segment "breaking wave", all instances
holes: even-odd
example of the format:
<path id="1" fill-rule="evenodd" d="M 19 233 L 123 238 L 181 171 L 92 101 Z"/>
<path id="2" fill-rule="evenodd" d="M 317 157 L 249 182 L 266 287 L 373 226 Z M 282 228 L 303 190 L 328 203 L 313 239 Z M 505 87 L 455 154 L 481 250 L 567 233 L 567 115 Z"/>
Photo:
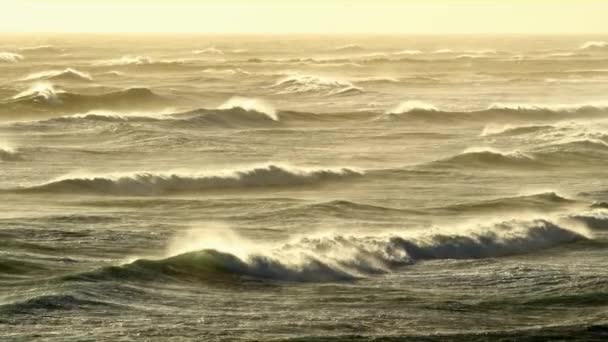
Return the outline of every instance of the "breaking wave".
<path id="1" fill-rule="evenodd" d="M 513 121 L 549 120 L 553 121 L 586 118 L 604 118 L 608 111 L 608 103 L 602 102 L 583 104 L 567 104 L 545 105 L 523 104 L 493 104 L 484 109 L 454 111 L 438 110 L 434 105 L 416 101 L 407 101 L 377 117 L 378 120 L 401 120 L 409 122 L 421 121 L 426 123 L 443 124 L 457 124 L 504 123 L 513 124 Z M 492 134 L 492 128 L 488 128 L 487 134 Z"/>
<path id="2" fill-rule="evenodd" d="M 407 113 L 415 111 L 439 111 L 438 108 L 431 104 L 426 103 L 421 101 L 406 101 L 401 103 L 395 107 L 391 109 L 386 112 L 388 114 L 400 114 Z"/>
<path id="3" fill-rule="evenodd" d="M 91 193 L 133 196 L 150 196 L 166 194 L 229 190 L 229 189 L 291 187 L 320 185 L 327 182 L 343 180 L 360 176 L 362 172 L 348 168 L 332 168 L 320 169 L 299 168 L 281 165 L 268 164 L 266 165 L 242 169 L 202 173 L 153 173 L 147 172 L 112 175 L 102 175 L 66 176 L 41 185 L 22 188 L 15 190 L 26 192 L 61 193 Z"/>
<path id="4" fill-rule="evenodd" d="M 51 82 L 38 82 L 27 89 L 13 96 L 11 100 L 4 103 L 0 102 L 0 114 L 9 119 L 16 118 L 23 119 L 31 117 L 36 118 L 53 115 L 88 112 L 92 110 L 101 109 L 116 110 L 158 108 L 158 106 L 166 105 L 169 100 L 154 93 L 149 88 L 133 88 L 97 95 L 88 95 L 69 92 L 55 87 Z M 17 106 L 21 107 L 21 112 L 14 110 Z"/>
<path id="5" fill-rule="evenodd" d="M 31 74 L 21 80 L 27 81 L 36 80 L 57 80 L 80 81 L 91 81 L 93 80 L 90 74 L 79 71 L 71 68 L 67 68 L 63 70 L 52 70 L 35 73 Z"/>
<path id="6" fill-rule="evenodd" d="M 54 46 L 50 45 L 40 45 L 38 46 L 34 46 L 21 48 L 18 50 L 24 52 L 29 53 L 54 53 L 63 51 L 63 50 Z"/>
<path id="7" fill-rule="evenodd" d="M 543 165 L 532 156 L 519 151 L 505 152 L 492 148 L 486 147 L 475 147 L 473 148 L 469 148 L 461 153 L 451 157 L 431 163 L 433 165 L 439 165 L 463 167 L 478 167 L 482 165 L 498 167 L 537 167 Z"/>
<path id="8" fill-rule="evenodd" d="M 22 159 L 21 154 L 17 152 L 13 147 L 0 145 L 0 161 L 17 161 Z"/>
<path id="9" fill-rule="evenodd" d="M 210 47 L 203 49 L 199 50 L 195 50 L 194 49 L 193 54 L 204 54 L 219 55 L 223 55 L 224 53 L 223 51 L 214 47 Z"/>
<path id="10" fill-rule="evenodd" d="M 326 95 L 335 95 L 344 94 L 359 93 L 363 91 L 363 89 L 354 85 L 350 82 L 326 77 L 322 77 L 311 75 L 293 75 L 280 79 L 271 87 L 279 89 L 279 94 L 300 93 L 320 93 Z"/>
<path id="11" fill-rule="evenodd" d="M 275 121 L 279 120 L 276 109 L 266 102 L 264 100 L 252 98 L 238 97 L 233 97 L 218 107 L 218 109 L 226 109 L 241 108 L 247 111 L 254 111 L 260 113 L 266 114 L 270 118 Z"/>
<path id="12" fill-rule="evenodd" d="M 590 41 L 583 43 L 580 48 L 583 50 L 608 50 L 608 42 L 604 41 Z"/>
<path id="13" fill-rule="evenodd" d="M 25 58 L 21 55 L 16 53 L 6 52 L 0 52 L 0 62 L 15 63 L 20 61 L 24 59 Z"/>
<path id="14" fill-rule="evenodd" d="M 123 56 L 123 57 L 116 59 L 105 60 L 99 61 L 94 63 L 94 65 L 101 66 L 114 66 L 137 65 L 141 65 L 152 64 L 153 62 L 152 58 L 145 56 Z"/>
<path id="15" fill-rule="evenodd" d="M 448 230 L 434 229 L 429 232 L 393 233 L 363 236 L 335 235 L 297 238 L 286 243 L 262 246 L 239 238 L 229 233 L 227 237 L 193 233 L 184 235 L 182 246 L 169 252 L 178 251 L 176 256 L 158 260 L 140 260 L 121 266 L 110 267 L 68 277 L 74 280 L 95 280 L 111 278 L 138 280 L 153 280 L 163 277 L 182 279 L 215 279 L 219 275 L 238 277 L 246 277 L 295 282 L 324 282 L 347 281 L 369 276 L 391 272 L 420 261 L 439 259 L 481 259 L 528 253 L 586 239 L 585 229 L 569 228 L 545 218 L 526 221 L 512 220 L 460 231 L 452 229 Z M 174 242 L 173 247 L 181 245 Z"/>

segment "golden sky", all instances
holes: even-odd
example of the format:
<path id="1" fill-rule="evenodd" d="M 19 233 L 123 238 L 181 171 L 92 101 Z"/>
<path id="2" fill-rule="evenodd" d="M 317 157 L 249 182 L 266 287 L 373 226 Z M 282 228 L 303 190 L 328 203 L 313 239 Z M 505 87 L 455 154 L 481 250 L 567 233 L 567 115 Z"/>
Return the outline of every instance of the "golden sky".
<path id="1" fill-rule="evenodd" d="M 5 32 L 194 32 L 217 33 L 608 33 L 608 0 L 376 0 L 104 0 L 0 0 L 0 31 Z"/>

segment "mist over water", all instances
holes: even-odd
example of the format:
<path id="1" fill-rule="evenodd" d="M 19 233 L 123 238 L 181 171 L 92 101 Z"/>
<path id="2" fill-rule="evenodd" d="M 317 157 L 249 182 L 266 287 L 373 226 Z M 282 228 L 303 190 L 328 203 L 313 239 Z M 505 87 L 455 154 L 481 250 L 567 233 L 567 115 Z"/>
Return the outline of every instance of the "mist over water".
<path id="1" fill-rule="evenodd" d="M 608 58 L 607 39 L 595 36 L 346 36 L 291 36 L 288 44 L 272 36 L 88 35 L 49 36 L 7 35 L 0 45 L 0 340 L 94 341 L 147 340 L 263 341 L 268 340 L 376 341 L 381 340 L 603 340 L 607 337 L 608 256 Z"/>

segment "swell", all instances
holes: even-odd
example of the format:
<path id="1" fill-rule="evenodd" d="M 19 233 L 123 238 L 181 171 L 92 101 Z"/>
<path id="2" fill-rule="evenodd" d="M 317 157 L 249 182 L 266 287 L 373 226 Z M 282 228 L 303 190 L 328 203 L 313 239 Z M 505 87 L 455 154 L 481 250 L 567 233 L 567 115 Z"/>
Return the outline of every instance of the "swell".
<path id="1" fill-rule="evenodd" d="M 56 294 L 43 294 L 28 299 L 0 305 L 0 312 L 7 314 L 25 314 L 35 312 L 46 311 L 96 309 L 108 308 L 117 305 L 110 303 L 86 298 L 83 296 L 79 296 L 71 294 L 65 294 L 60 293 Z"/>
<path id="2" fill-rule="evenodd" d="M 481 166 L 488 166 L 504 168 L 510 168 L 523 169 L 536 168 L 544 165 L 530 155 L 519 151 L 507 152 L 503 152 L 496 149 L 485 147 L 480 148 L 471 148 L 467 149 L 461 153 L 431 163 L 424 166 L 439 167 L 477 168 Z"/>
<path id="3" fill-rule="evenodd" d="M 14 191 L 30 193 L 88 193 L 130 196 L 151 196 L 178 193 L 192 193 L 210 191 L 218 191 L 234 189 L 265 188 L 314 186 L 336 181 L 351 179 L 362 176 L 361 172 L 350 168 L 324 169 L 314 169 L 298 168 L 282 165 L 267 165 L 242 169 L 203 173 L 186 174 L 182 173 L 137 173 L 122 175 L 96 175 L 76 177 L 66 177 L 39 185 L 16 189 Z"/>
<path id="4" fill-rule="evenodd" d="M 69 92 L 55 88 L 51 83 L 38 83 L 9 99 L 0 103 L 0 117 L 6 119 L 26 119 L 53 116 L 60 114 L 79 113 L 91 111 L 97 109 L 122 110 L 156 108 L 167 104 L 169 100 L 154 93 L 148 88 L 131 88 L 124 90 L 97 95 L 87 95 Z"/>
<path id="5" fill-rule="evenodd" d="M 498 104 L 490 106 L 486 109 L 469 111 L 444 111 L 431 104 L 414 101 L 401 104 L 376 118 L 376 120 L 384 121 L 432 124 L 477 124 L 500 123 L 511 124 L 515 122 L 538 121 L 554 121 L 585 118 L 603 118 L 608 112 L 607 105 L 597 103 L 574 105 L 540 105 L 516 104 L 504 105 Z"/>
<path id="6" fill-rule="evenodd" d="M 582 206 L 581 202 L 560 196 L 554 192 L 545 192 L 531 195 L 519 196 L 502 198 L 477 202 L 460 204 L 444 207 L 434 208 L 437 210 L 455 214 L 468 213 L 472 213 L 479 214 L 485 212 L 526 212 L 535 211 L 548 212 L 557 211 L 569 207 L 578 206 Z"/>
<path id="7" fill-rule="evenodd" d="M 426 260 L 461 259 L 482 259 L 529 253 L 563 244 L 587 239 L 582 233 L 545 219 L 526 221 L 512 220 L 459 233 L 450 228 L 446 233 L 432 232 L 409 236 L 397 234 L 362 236 L 333 235 L 321 237 L 306 237 L 275 246 L 266 246 L 253 251 L 237 254 L 210 248 L 197 250 L 158 260 L 148 260 L 142 259 L 126 265 L 108 267 L 90 272 L 68 276 L 65 280 L 92 281 L 117 280 L 148 281 L 164 278 L 181 280 L 202 279 L 217 279 L 218 275 L 233 277 L 249 277 L 273 280 L 299 282 L 330 282 L 355 280 L 359 278 L 396 271 L 402 267 Z"/>
<path id="8" fill-rule="evenodd" d="M 62 70 L 50 70 L 34 73 L 29 75 L 22 79 L 23 81 L 42 80 L 53 80 L 76 81 L 81 81 L 88 82 L 93 80 L 91 76 L 84 72 L 71 68 L 67 68 Z"/>
<path id="9" fill-rule="evenodd" d="M 4 148 L 0 148 L 0 161 L 19 161 L 23 159 L 21 154 L 18 152 L 12 149 Z"/>

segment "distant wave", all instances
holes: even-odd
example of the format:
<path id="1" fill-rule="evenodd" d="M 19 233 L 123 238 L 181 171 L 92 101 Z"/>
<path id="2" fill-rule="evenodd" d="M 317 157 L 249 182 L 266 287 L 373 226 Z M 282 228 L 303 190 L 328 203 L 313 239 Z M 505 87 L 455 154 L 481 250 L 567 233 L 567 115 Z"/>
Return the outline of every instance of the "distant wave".
<path id="1" fill-rule="evenodd" d="M 310 186 L 317 185 L 327 182 L 347 179 L 361 176 L 362 172 L 348 168 L 326 168 L 310 169 L 271 164 L 251 168 L 204 173 L 151 173 L 147 172 L 117 175 L 68 176 L 43 184 L 19 189 L 19 191 L 32 192 L 67 193 L 91 193 L 138 196 L 155 195 L 235 189 Z"/>
<path id="2" fill-rule="evenodd" d="M 492 104 L 485 109 L 456 111 L 439 110 L 435 105 L 416 101 L 407 102 L 387 111 L 375 119 L 382 120 L 401 120 L 409 122 L 418 122 L 441 124 L 455 124 L 506 123 L 513 124 L 513 122 L 537 120 L 550 120 L 554 121 L 587 118 L 604 118 L 608 111 L 608 102 L 596 102 L 584 104 L 555 104 L 551 105 L 521 104 Z"/>
<path id="3" fill-rule="evenodd" d="M 23 60 L 25 58 L 21 55 L 16 53 L 6 52 L 0 52 L 0 63 L 4 62 L 9 63 L 15 63 Z"/>
<path id="4" fill-rule="evenodd" d="M 69 92 L 55 87 L 51 82 L 38 82 L 4 102 L 0 102 L 0 118 L 11 119 L 19 119 L 42 118 L 61 115 L 86 112 L 96 109 L 118 110 L 156 108 L 167 104 L 168 100 L 154 93 L 148 88 L 133 88 L 96 95 L 88 95 Z"/>
<path id="5" fill-rule="evenodd" d="M 459 154 L 431 163 L 434 165 L 438 165 L 476 168 L 482 165 L 493 167 L 514 167 L 518 168 L 525 167 L 537 167 L 543 165 L 532 156 L 519 151 L 507 152 L 503 152 L 493 148 L 485 147 L 477 147 L 473 148 L 469 148 Z"/>
<path id="6" fill-rule="evenodd" d="M 63 51 L 63 50 L 54 46 L 50 45 L 38 45 L 40 46 L 23 47 L 18 50 L 24 52 L 29 53 L 54 53 Z"/>
<path id="7" fill-rule="evenodd" d="M 490 125 L 485 126 L 480 136 L 491 136 L 512 135 L 512 136 L 524 134 L 528 134 L 538 132 L 547 129 L 555 128 L 551 125 L 522 125 L 520 126 L 507 124 L 502 126 Z"/>
<path id="8" fill-rule="evenodd" d="M 358 87 L 347 81 L 330 78 L 311 75 L 292 75 L 281 79 L 275 83 L 272 87 L 278 89 L 280 93 L 319 93 L 327 95 L 334 95 L 356 93 L 362 92 L 362 88 Z"/>
<path id="9" fill-rule="evenodd" d="M 233 97 L 218 107 L 218 109 L 226 109 L 241 108 L 247 111 L 253 111 L 265 114 L 273 120 L 278 122 L 279 118 L 275 109 L 275 108 L 263 100 L 259 99 L 252 98 L 238 97 Z"/>
<path id="10" fill-rule="evenodd" d="M 94 65 L 101 66 L 114 66 L 137 65 L 141 65 L 152 64 L 153 60 L 149 57 L 145 56 L 123 56 L 123 57 L 116 59 L 105 60 L 99 61 L 94 63 Z"/>
<path id="11" fill-rule="evenodd" d="M 252 75 L 252 73 L 247 71 L 240 68 L 231 69 L 229 68 L 221 69 L 211 68 L 207 68 L 202 71 L 202 72 L 211 74 L 220 75 Z"/>
<path id="12" fill-rule="evenodd" d="M 418 50 L 403 50 L 393 53 L 395 55 L 419 55 L 423 53 L 422 51 Z"/>
<path id="13" fill-rule="evenodd" d="M 408 113 L 414 111 L 439 111 L 438 108 L 431 104 L 420 101 L 406 101 L 401 103 L 395 107 L 387 111 L 387 114 L 399 114 Z"/>
<path id="14" fill-rule="evenodd" d="M 71 68 L 67 68 L 63 70 L 52 70 L 35 73 L 31 74 L 21 80 L 27 81 L 36 80 L 58 80 L 81 81 L 93 81 L 92 77 L 88 74 Z"/>
<path id="15" fill-rule="evenodd" d="M 580 48 L 583 50 L 607 50 L 608 48 L 608 42 L 604 41 L 589 41 L 582 44 Z"/>
<path id="16" fill-rule="evenodd" d="M 137 281 L 155 280 L 159 277 L 169 277 L 173 279 L 215 279 L 219 276 L 239 277 L 243 276 L 282 281 L 303 282 L 325 282 L 346 281 L 391 272 L 419 261 L 439 259 L 473 259 L 490 258 L 529 253 L 567 243 L 585 240 L 584 232 L 544 219 L 526 221 L 512 220 L 461 231 L 452 229 L 440 230 L 435 229 L 433 233 L 414 233 L 407 235 L 400 233 L 389 233 L 381 235 L 350 236 L 346 235 L 311 236 L 298 239 L 282 244 L 249 248 L 250 242 L 232 239 L 216 244 L 202 237 L 198 244 L 195 236 L 186 236 L 188 247 L 195 247 L 194 251 L 159 260 L 138 260 L 132 263 L 69 276 L 68 279 L 94 281 L 117 277 Z"/>
<path id="17" fill-rule="evenodd" d="M 14 148 L 7 146 L 1 146 L 0 144 L 0 161 L 17 161 L 22 159 L 21 154 L 17 152 Z"/>
<path id="18" fill-rule="evenodd" d="M 223 51 L 214 47 L 210 47 L 203 49 L 199 50 L 195 50 L 194 49 L 193 54 L 204 54 L 219 55 L 223 55 L 224 53 Z"/>
<path id="19" fill-rule="evenodd" d="M 340 52 L 359 52 L 365 50 L 363 47 L 357 44 L 348 44 L 346 45 L 338 46 L 334 48 L 333 47 L 333 51 Z"/>
<path id="20" fill-rule="evenodd" d="M 533 211 L 548 212 L 557 211 L 569 206 L 579 205 L 578 201 L 563 197 L 554 192 L 545 192 L 535 194 L 501 198 L 476 202 L 453 205 L 434 209 L 454 213 L 465 213 L 470 212 L 478 215 L 484 212 L 488 212 L 492 213 L 499 212 L 501 213 L 510 212 L 524 213 Z"/>

